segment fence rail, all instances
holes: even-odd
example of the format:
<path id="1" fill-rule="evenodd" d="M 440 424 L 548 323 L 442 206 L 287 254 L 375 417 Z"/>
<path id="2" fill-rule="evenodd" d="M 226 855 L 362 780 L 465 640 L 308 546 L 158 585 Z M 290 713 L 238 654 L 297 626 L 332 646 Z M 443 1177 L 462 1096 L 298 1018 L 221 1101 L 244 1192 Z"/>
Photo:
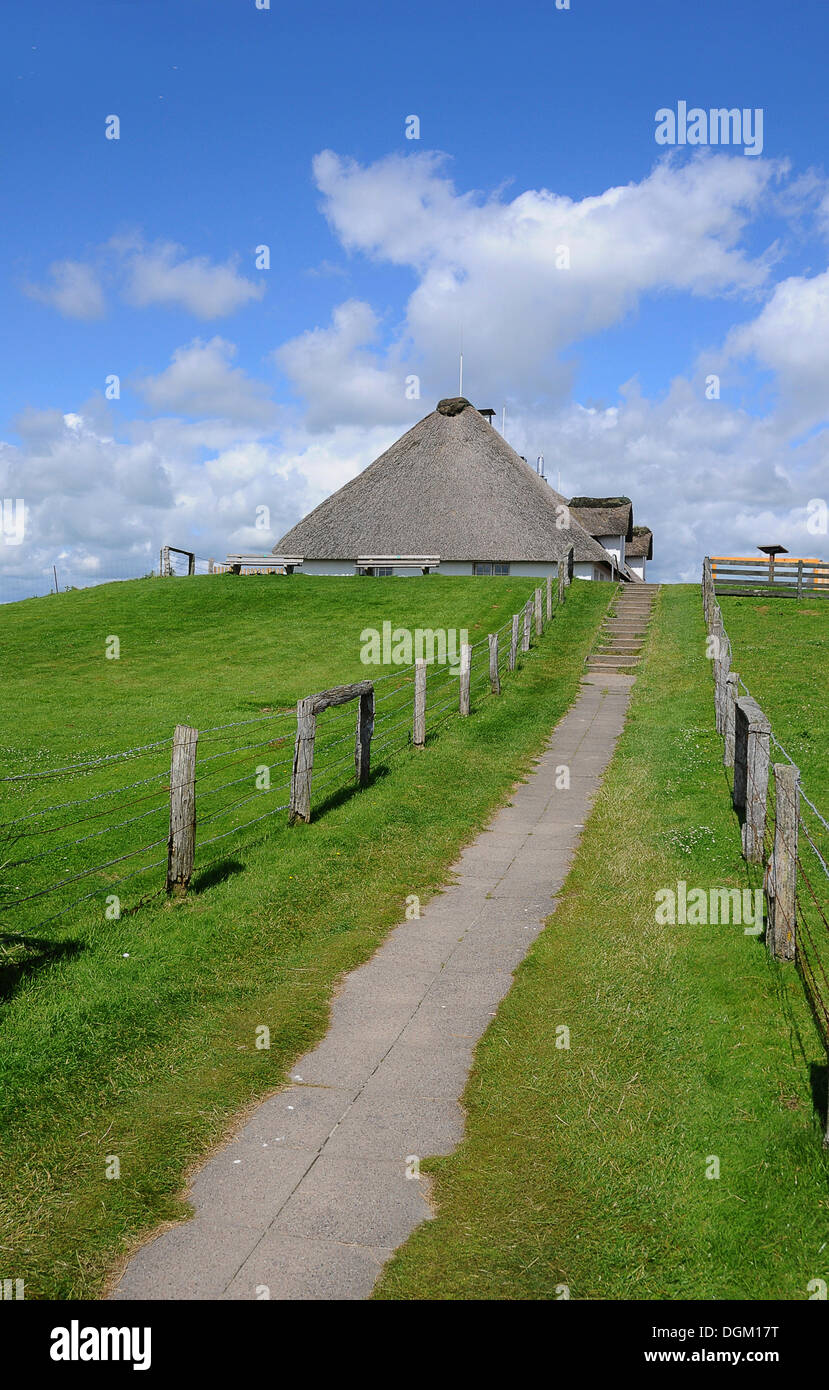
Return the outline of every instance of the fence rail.
<path id="1" fill-rule="evenodd" d="M 761 595 L 802 598 L 806 596 L 829 597 L 829 564 L 818 560 L 778 557 L 767 560 L 730 557 L 710 557 L 707 561 L 715 595 Z"/>
<path id="2" fill-rule="evenodd" d="M 163 869 L 160 885 L 128 910 L 162 894 L 183 898 L 196 869 L 204 869 L 203 851 L 285 812 L 291 825 L 311 820 L 311 794 L 369 782 L 370 758 L 375 750 L 387 757 L 409 749 L 422 751 L 430 736 L 454 716 L 474 713 L 476 700 L 487 691 L 497 699 L 506 675 L 516 669 L 519 625 L 524 614 L 525 651 L 529 650 L 534 613 L 536 641 L 545 629 L 541 588 L 497 631 L 461 648 L 460 665 L 429 663 L 422 658 L 377 678 L 326 690 L 300 699 L 296 706 L 197 730 L 183 721 L 171 735 L 118 752 L 37 769 L 11 771 L 0 780 L 10 812 L 0 825 L 0 913 L 22 910 L 27 931 L 36 931 L 100 895 L 106 895 L 108 917 L 119 918 L 121 889 Z M 57 910 L 35 922 L 29 909 L 53 901 Z M 77 781 L 91 788 L 87 795 L 59 795 Z M 554 616 L 549 585 L 547 615 Z M 60 786 L 57 801 L 49 788 Z M 351 700 L 357 703 L 356 728 Z M 118 777 L 116 786 L 100 784 Z M 129 766 L 128 781 L 119 780 Z"/>
<path id="3" fill-rule="evenodd" d="M 732 664 L 733 652 L 717 598 L 712 559 L 705 558 L 702 577 L 702 601 L 708 635 L 708 654 L 713 666 L 716 729 L 723 737 L 723 763 L 733 770 L 732 801 L 741 823 L 742 851 L 747 863 L 762 866 L 766 908 L 766 945 L 773 958 L 796 963 L 829 1058 L 829 864 L 829 823 L 800 784 L 800 771 L 774 733 L 770 722 Z M 829 1103 L 824 1143 L 829 1147 Z M 773 752 L 784 760 L 772 762 Z"/>

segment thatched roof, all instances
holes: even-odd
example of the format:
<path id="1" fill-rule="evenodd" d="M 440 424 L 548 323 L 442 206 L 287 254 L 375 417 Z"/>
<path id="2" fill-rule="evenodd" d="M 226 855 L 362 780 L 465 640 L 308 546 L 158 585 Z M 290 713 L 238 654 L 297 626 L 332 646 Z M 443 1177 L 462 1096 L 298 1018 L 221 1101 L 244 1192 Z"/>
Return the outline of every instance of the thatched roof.
<path id="1" fill-rule="evenodd" d="M 579 522 L 594 537 L 602 536 L 621 535 L 629 542 L 633 533 L 633 512 L 631 500 L 624 496 L 602 498 L 580 497 L 572 498 L 569 505 Z"/>
<path id="2" fill-rule="evenodd" d="M 610 555 L 572 518 L 569 529 L 557 528 L 558 507 L 566 507 L 566 500 L 535 472 L 464 397 L 445 400 L 356 477 L 324 501 L 279 540 L 274 553 L 302 554 L 306 559 L 354 559 L 366 555 L 439 555 L 442 561 L 558 561 L 573 544 L 575 560 L 611 564 Z"/>
<path id="3" fill-rule="evenodd" d="M 646 526 L 634 526 L 632 530 L 632 537 L 626 543 L 625 550 L 626 558 L 638 558 L 653 559 L 653 532 Z"/>

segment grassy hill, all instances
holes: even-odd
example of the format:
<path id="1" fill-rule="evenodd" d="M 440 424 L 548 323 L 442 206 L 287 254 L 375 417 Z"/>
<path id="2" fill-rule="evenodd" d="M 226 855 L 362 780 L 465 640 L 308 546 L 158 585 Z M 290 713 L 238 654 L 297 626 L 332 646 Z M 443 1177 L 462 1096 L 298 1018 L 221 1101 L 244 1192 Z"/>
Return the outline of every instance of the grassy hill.
<path id="1" fill-rule="evenodd" d="M 577 582 L 541 642 L 524 658 L 499 699 L 488 694 L 484 646 L 474 654 L 472 718 L 456 717 L 457 681 L 430 669 L 429 743 L 421 754 L 407 748 L 412 673 L 360 663 L 361 634 L 366 627 L 467 628 L 473 644 L 503 625 L 529 594 L 527 582 L 505 579 L 354 580 L 217 576 L 175 581 L 135 581 L 0 608 L 6 714 L 0 756 L 0 781 L 0 820 L 6 827 L 5 904 L 0 903 L 0 1216 L 4 1274 L 25 1279 L 27 1298 L 96 1296 L 115 1260 L 157 1223 L 187 1214 L 178 1197 L 186 1168 L 220 1139 L 235 1113 L 279 1085 L 292 1061 L 324 1033 L 333 982 L 372 953 L 413 892 L 425 900 L 444 881 L 446 867 L 509 792 L 570 702 L 612 586 Z M 254 788 L 255 767 L 290 762 L 294 731 L 292 705 L 300 695 L 370 675 L 381 680 L 371 785 L 353 791 L 353 705 L 322 717 L 313 823 L 290 828 L 282 811 L 235 833 L 286 796 Z M 202 729 L 197 786 L 200 833 L 230 835 L 197 854 L 197 873 L 187 901 L 172 906 L 160 894 L 163 866 L 121 884 L 120 876 L 164 856 L 164 845 L 14 907 L 15 899 L 165 836 L 170 733 L 178 721 Z M 103 908 L 111 891 L 123 897 L 121 918 L 109 920 Z M 256 1028 L 270 1028 L 270 1050 L 256 1049 Z M 120 1158 L 120 1179 L 105 1177 L 110 1154 Z M 105 657 L 112 636 L 120 639 L 120 659 Z M 66 911 L 75 896 L 94 895 Z"/>

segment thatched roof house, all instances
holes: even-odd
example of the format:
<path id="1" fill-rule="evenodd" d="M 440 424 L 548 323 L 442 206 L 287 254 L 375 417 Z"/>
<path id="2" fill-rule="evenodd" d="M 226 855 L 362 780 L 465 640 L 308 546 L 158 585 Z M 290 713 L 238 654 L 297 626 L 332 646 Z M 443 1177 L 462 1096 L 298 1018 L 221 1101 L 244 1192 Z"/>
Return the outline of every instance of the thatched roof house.
<path id="1" fill-rule="evenodd" d="M 630 498 L 623 496 L 613 497 L 573 497 L 570 502 L 571 509 L 578 520 L 593 537 L 609 552 L 613 555 L 623 578 L 644 580 L 645 559 L 652 558 L 652 533 L 646 528 L 633 526 L 633 508 Z M 650 546 L 641 551 L 635 537 L 646 532 L 650 539 Z M 632 558 L 636 563 L 630 564 Z"/>
<path id="2" fill-rule="evenodd" d="M 554 573 L 572 545 L 575 574 L 580 577 L 611 580 L 616 570 L 612 556 L 588 533 L 562 497 L 515 452 L 482 413 L 461 397 L 444 400 L 355 478 L 324 501 L 282 537 L 272 553 L 309 574 L 406 573 L 439 569 L 442 574 L 505 573 L 538 576 Z"/>
<path id="3" fill-rule="evenodd" d="M 617 536 L 623 536 L 626 542 L 631 539 L 633 532 L 633 507 L 630 499 L 626 497 L 595 498 L 591 497 L 575 497 L 570 500 L 570 507 L 577 519 L 594 538 Z"/>
<path id="4" fill-rule="evenodd" d="M 625 562 L 635 578 L 644 580 L 646 571 L 646 561 L 653 558 L 653 534 L 649 527 L 643 526 L 633 526 L 632 531 L 632 538 L 626 543 Z"/>

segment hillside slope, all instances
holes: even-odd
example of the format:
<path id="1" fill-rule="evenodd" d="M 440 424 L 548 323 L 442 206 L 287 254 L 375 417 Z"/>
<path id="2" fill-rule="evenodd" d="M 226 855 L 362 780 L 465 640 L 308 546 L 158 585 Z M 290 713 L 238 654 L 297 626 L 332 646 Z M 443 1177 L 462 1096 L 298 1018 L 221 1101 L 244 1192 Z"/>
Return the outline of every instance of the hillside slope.
<path id="1" fill-rule="evenodd" d="M 315 799 L 312 825 L 289 828 L 283 813 L 211 847 L 185 903 L 172 906 L 160 899 L 108 920 L 100 896 L 36 931 L 42 903 L 1 913 L 0 1082 L 3 1164 L 0 1223 L 6 1267 L 25 1279 L 27 1298 L 96 1296 L 117 1259 L 161 1221 L 187 1215 L 178 1197 L 185 1169 L 222 1137 L 235 1113 L 279 1085 L 292 1061 L 326 1029 L 330 993 L 338 975 L 368 957 L 414 893 L 424 900 L 444 881 L 446 867 L 504 798 L 569 703 L 613 586 L 575 583 L 567 603 L 496 699 L 489 694 L 480 648 L 473 664 L 473 717 L 456 717 L 457 683 L 444 674 L 427 716 L 431 738 L 418 755 L 406 748 L 412 673 L 383 670 L 398 730 L 386 746 L 378 735 L 370 787 L 355 794 L 347 765 Z M 7 771 L 40 770 L 151 743 L 182 719 L 202 728 L 259 718 L 290 757 L 292 717 L 275 736 L 268 721 L 304 693 L 368 674 L 358 656 L 365 627 L 467 626 L 473 643 L 504 623 L 527 594 L 527 584 L 509 580 L 280 580 L 216 578 L 120 585 L 2 609 L 0 636 L 13 673 L 4 688 L 7 710 L 15 709 L 14 735 L 5 734 Z M 110 788 L 161 772 L 159 830 L 164 835 L 164 746 L 72 776 L 5 784 L 4 818 L 93 793 L 107 806 Z M 263 735 L 245 726 L 216 731 L 199 751 L 246 785 L 225 796 L 250 795 Z M 120 636 L 121 658 L 105 659 L 106 637 Z M 228 812 L 230 827 L 256 814 L 244 805 Z M 100 875 L 99 894 L 122 869 L 118 865 Z M 70 865 L 94 840 L 62 852 Z M 58 824 L 65 810 L 26 823 Z M 270 1030 L 268 1049 L 255 1045 L 262 1025 Z M 108 1177 L 113 1156 L 120 1162 L 120 1177 Z M 354 736 L 347 717 L 346 764 Z M 208 809 L 207 783 L 196 802 Z"/>

